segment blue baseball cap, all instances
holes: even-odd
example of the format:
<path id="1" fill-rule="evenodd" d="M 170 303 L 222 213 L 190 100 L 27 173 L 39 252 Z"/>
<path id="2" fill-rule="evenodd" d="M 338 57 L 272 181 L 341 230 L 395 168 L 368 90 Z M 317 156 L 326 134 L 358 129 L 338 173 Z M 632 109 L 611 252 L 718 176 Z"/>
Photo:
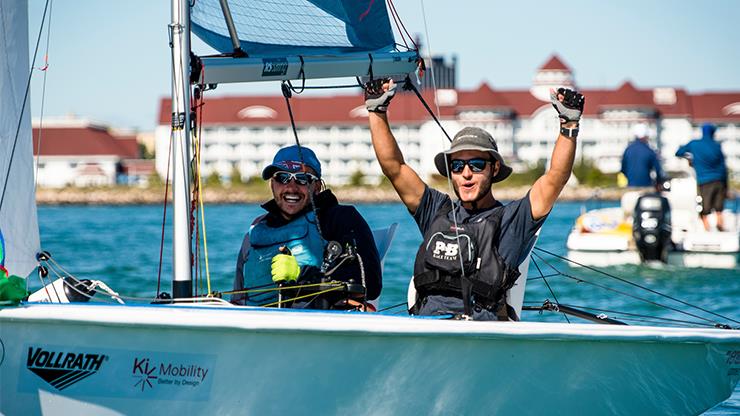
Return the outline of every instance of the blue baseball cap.
<path id="1" fill-rule="evenodd" d="M 319 160 L 311 149 L 304 146 L 300 146 L 300 154 L 298 145 L 293 145 L 279 150 L 275 155 L 272 163 L 263 169 L 261 177 L 265 180 L 269 179 L 276 171 L 299 172 L 304 170 L 304 166 L 301 161 L 302 159 L 306 166 L 313 170 L 320 179 L 321 175 L 321 165 Z"/>

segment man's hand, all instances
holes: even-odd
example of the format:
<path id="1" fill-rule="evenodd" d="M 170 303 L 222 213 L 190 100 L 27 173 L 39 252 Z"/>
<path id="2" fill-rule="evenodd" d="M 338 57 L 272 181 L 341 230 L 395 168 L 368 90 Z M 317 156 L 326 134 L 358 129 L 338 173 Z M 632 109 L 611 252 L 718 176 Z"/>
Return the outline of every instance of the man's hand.
<path id="1" fill-rule="evenodd" d="M 366 109 L 370 112 L 383 113 L 386 112 L 389 104 L 396 92 L 396 85 L 392 79 L 377 79 L 364 84 Z"/>
<path id="2" fill-rule="evenodd" d="M 551 89 L 551 103 L 558 113 L 561 124 L 571 123 L 572 122 L 576 123 L 580 120 L 584 107 L 585 99 L 583 95 L 573 90 L 562 88 L 560 88 L 556 91 Z"/>
<path id="3" fill-rule="evenodd" d="M 296 281 L 300 273 L 300 268 L 296 259 L 294 256 L 287 254 L 278 254 L 272 258 L 271 271 L 273 282 L 278 283 Z"/>

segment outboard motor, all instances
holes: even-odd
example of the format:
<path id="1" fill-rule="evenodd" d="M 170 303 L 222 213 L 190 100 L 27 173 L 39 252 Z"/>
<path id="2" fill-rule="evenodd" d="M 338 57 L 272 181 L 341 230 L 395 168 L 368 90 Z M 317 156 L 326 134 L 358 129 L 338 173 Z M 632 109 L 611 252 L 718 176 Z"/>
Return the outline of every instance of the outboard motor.
<path id="1" fill-rule="evenodd" d="M 633 223 L 633 235 L 636 246 L 642 261 L 656 261 L 667 262 L 667 254 L 672 245 L 671 236 L 671 224 L 670 207 L 667 198 L 664 197 L 657 193 L 651 193 L 639 197 L 634 210 Z"/>

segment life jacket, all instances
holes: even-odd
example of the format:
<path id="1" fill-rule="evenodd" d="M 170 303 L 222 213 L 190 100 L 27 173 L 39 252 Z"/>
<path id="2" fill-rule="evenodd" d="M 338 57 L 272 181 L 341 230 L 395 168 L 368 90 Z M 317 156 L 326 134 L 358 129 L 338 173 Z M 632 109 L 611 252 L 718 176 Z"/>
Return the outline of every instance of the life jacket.
<path id="1" fill-rule="evenodd" d="M 267 225 L 266 216 L 259 217 L 250 228 L 249 234 L 250 246 L 246 261 L 243 267 L 244 287 L 254 287 L 272 284 L 271 269 L 272 258 L 279 253 L 279 247 L 286 246 L 296 258 L 299 266 L 313 266 L 320 267 L 322 263 L 324 250 L 326 243 L 319 233 L 316 224 L 314 212 L 309 212 L 277 228 Z M 248 300 L 247 304 L 264 304 L 277 301 L 277 292 L 268 292 L 264 295 L 253 295 L 259 298 L 259 302 Z"/>
<path id="2" fill-rule="evenodd" d="M 452 201 L 447 201 L 433 219 L 431 225 L 425 233 L 423 243 L 417 253 L 414 268 L 414 284 L 419 298 L 414 308 L 417 312 L 426 297 L 432 295 L 452 296 L 462 298 L 465 309 L 465 314 L 471 316 L 472 306 L 479 306 L 495 313 L 499 320 L 509 320 L 509 314 L 505 297 L 506 291 L 513 286 L 520 274 L 517 268 L 509 267 L 498 253 L 497 245 L 503 213 L 503 207 L 495 208 L 487 215 L 458 221 L 456 230 L 455 223 L 447 217 L 452 209 Z"/>

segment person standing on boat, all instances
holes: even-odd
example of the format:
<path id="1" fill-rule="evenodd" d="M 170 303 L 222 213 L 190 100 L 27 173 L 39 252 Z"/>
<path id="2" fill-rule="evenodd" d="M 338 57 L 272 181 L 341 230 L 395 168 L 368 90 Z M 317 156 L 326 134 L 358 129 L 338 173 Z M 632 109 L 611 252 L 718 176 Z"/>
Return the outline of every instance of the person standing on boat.
<path id="1" fill-rule="evenodd" d="M 272 163 L 262 170 L 262 179 L 269 180 L 273 199 L 262 205 L 267 213 L 255 219 L 245 236 L 237 259 L 234 291 L 241 291 L 247 288 L 273 288 L 282 283 L 318 282 L 325 277 L 323 272 L 327 242 L 337 242 L 345 252 L 352 251 L 354 257 L 330 265 L 331 280 L 362 282 L 366 288 L 365 300 L 370 301 L 378 298 L 382 287 L 381 267 L 380 260 L 372 233 L 367 223 L 353 206 L 340 205 L 331 190 L 322 190 L 321 165 L 314 152 L 307 147 L 294 145 L 280 149 L 276 154 Z M 242 304 L 267 305 L 278 301 L 277 291 L 267 290 L 248 295 L 241 293 L 232 296 L 232 302 Z M 314 308 L 318 306 L 306 301 L 294 304 L 294 307 Z"/>
<path id="2" fill-rule="evenodd" d="M 722 212 L 728 190 L 728 173 L 723 152 L 719 143 L 715 141 L 714 136 L 716 128 L 713 124 L 707 123 L 702 126 L 702 137 L 679 147 L 675 156 L 688 158 L 696 173 L 696 179 L 698 187 L 698 192 L 701 199 L 702 208 L 700 214 L 701 219 L 706 230 L 711 230 L 708 218 L 711 212 L 715 211 L 717 230 L 722 231 L 724 226 Z"/>
<path id="3" fill-rule="evenodd" d="M 633 131 L 635 139 L 629 144 L 623 153 L 620 172 L 626 176 L 628 187 L 647 187 L 658 186 L 664 178 L 659 159 L 656 153 L 649 145 L 649 129 L 645 124 L 639 123 L 634 126 Z"/>
<path id="4" fill-rule="evenodd" d="M 519 276 L 518 267 L 526 258 L 542 225 L 571 174 L 575 153 L 579 122 L 583 110 L 584 98 L 580 93 L 562 88 L 551 92 L 552 104 L 558 112 L 561 124 L 548 171 L 536 181 L 525 197 L 504 205 L 493 196 L 492 186 L 508 177 L 513 172 L 503 159 L 492 136 L 484 130 L 476 127 L 465 127 L 455 135 L 449 150 L 437 154 L 434 160 L 438 172 L 451 180 L 458 201 L 453 202 L 449 196 L 429 187 L 405 161 L 391 130 L 386 111 L 396 89 L 394 82 L 381 80 L 365 84 L 365 95 L 373 146 L 384 175 L 389 179 L 416 222 L 424 238 L 415 260 L 413 281 L 417 294 L 417 301 L 411 312 L 422 315 L 450 314 L 477 320 L 518 320 L 515 310 L 506 303 L 506 291 L 514 285 Z"/>

